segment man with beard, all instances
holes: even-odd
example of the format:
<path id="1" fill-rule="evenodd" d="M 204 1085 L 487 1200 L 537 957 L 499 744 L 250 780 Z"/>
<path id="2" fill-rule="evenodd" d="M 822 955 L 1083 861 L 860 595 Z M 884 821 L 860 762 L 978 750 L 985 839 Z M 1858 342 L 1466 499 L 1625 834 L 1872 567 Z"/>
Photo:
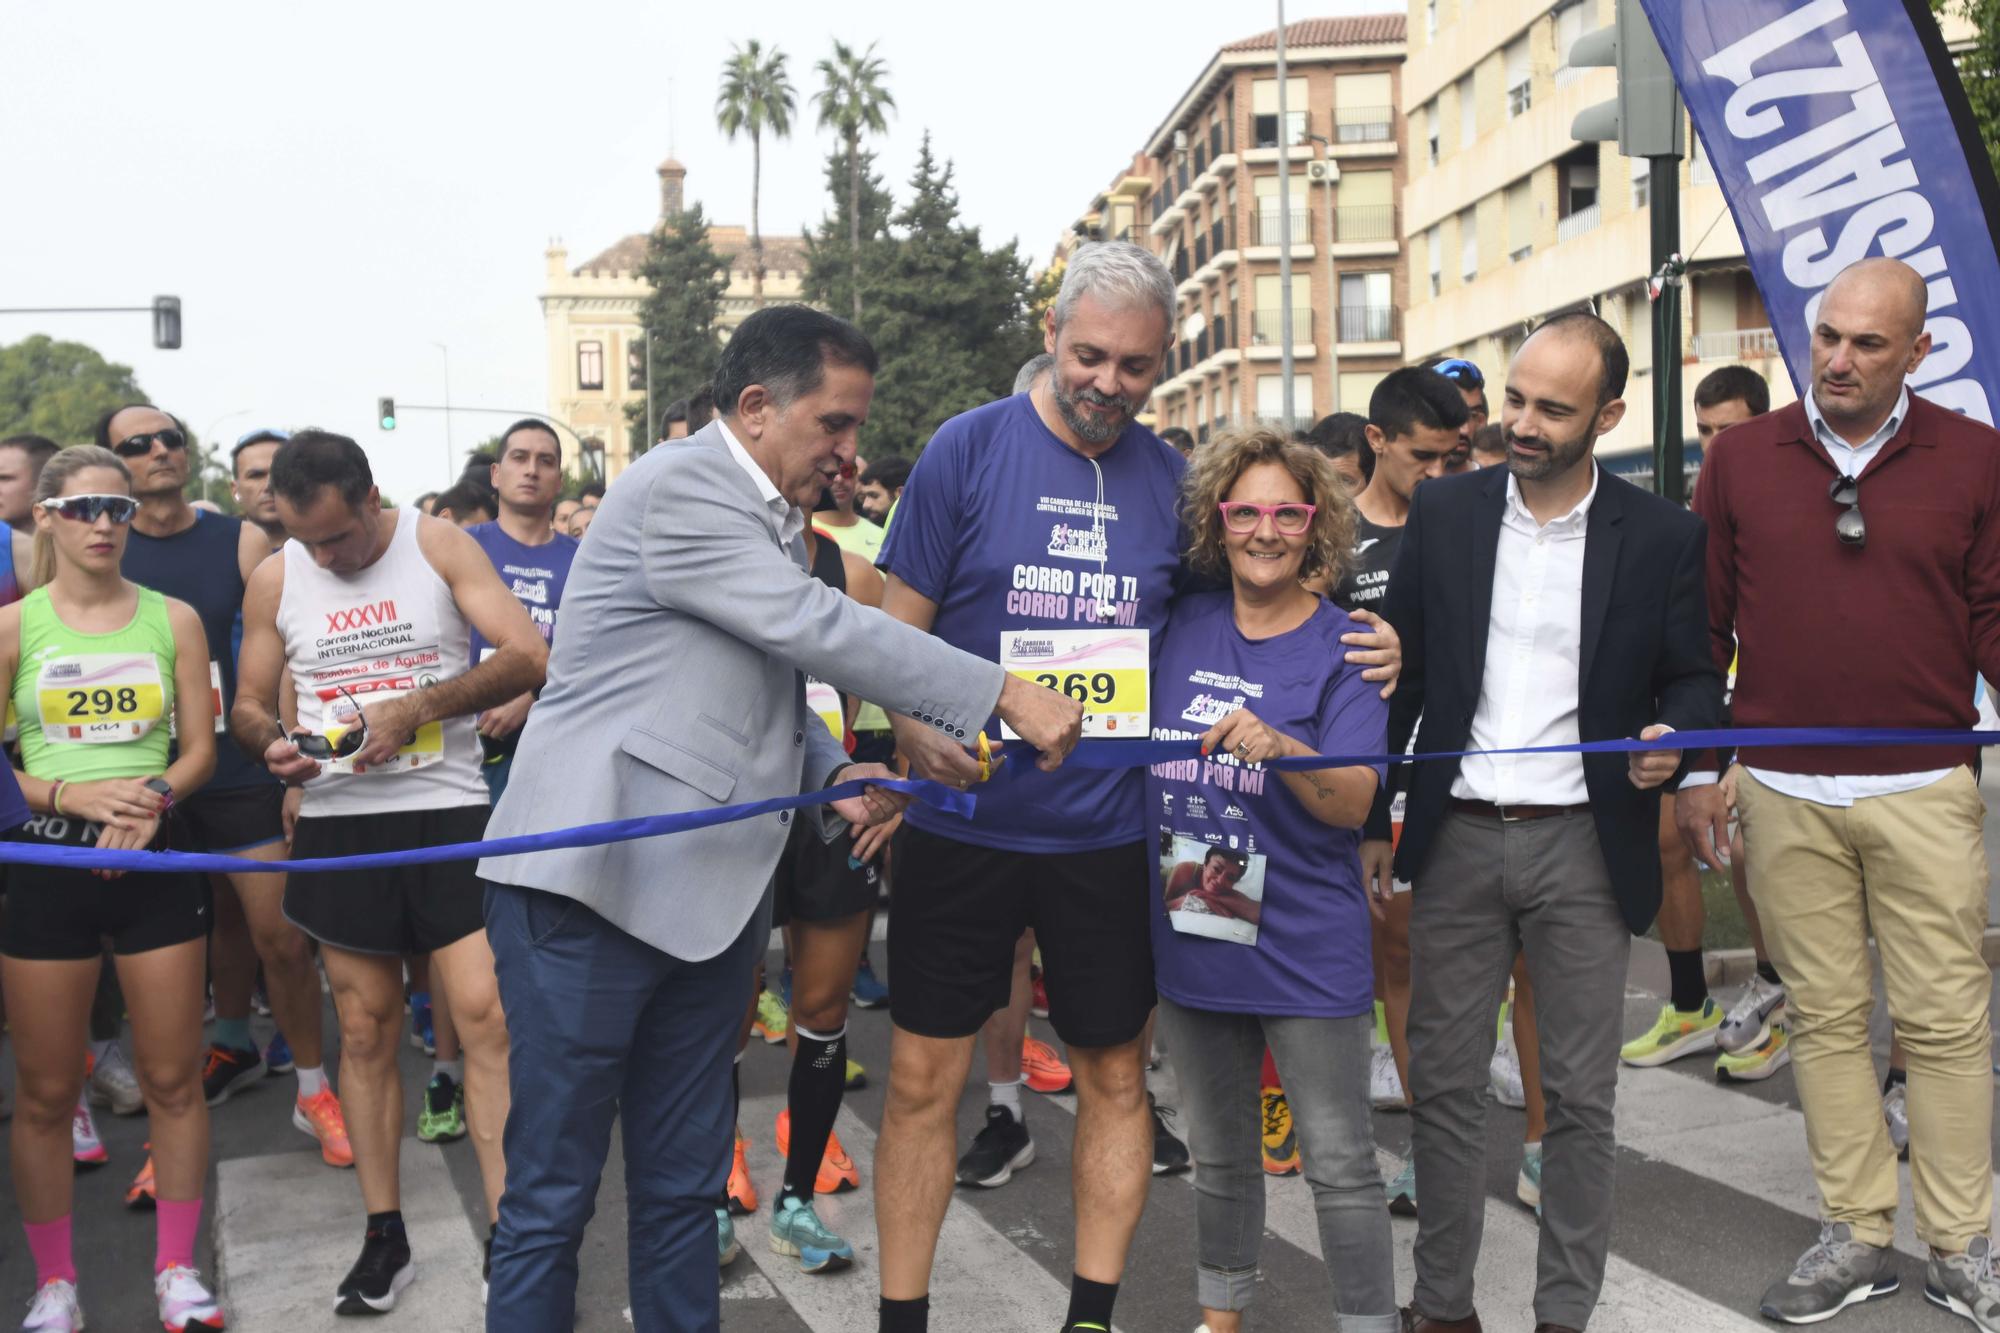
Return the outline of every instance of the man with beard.
<path id="1" fill-rule="evenodd" d="M 1490 414 L 1483 373 L 1476 364 L 1465 358 L 1434 358 L 1424 366 L 1449 379 L 1459 390 L 1467 407 L 1468 418 L 1459 428 L 1456 446 L 1447 458 L 1444 471 L 1448 474 L 1462 473 L 1487 464 L 1473 461 L 1475 437 L 1488 425 Z"/>
<path id="2" fill-rule="evenodd" d="M 1543 1142 L 1541 1245 L 1534 1315 L 1537 1333 L 1583 1330 L 1598 1299 L 1613 1212 L 1613 1109 L 1630 936 L 1648 928 L 1661 902 L 1657 790 L 1681 769 L 1677 752 L 1510 754 L 1507 750 L 1715 726 L 1721 708 L 1721 678 L 1707 652 L 1703 522 L 1596 467 L 1593 443 L 1621 420 L 1628 359 L 1619 336 L 1594 314 L 1556 316 L 1527 339 L 1509 369 L 1503 412 L 1509 466 L 1435 480 L 1415 489 L 1384 609 L 1403 637 L 1406 672 L 1390 709 L 1389 746 L 1472 754 L 1415 766 L 1394 871 L 1411 882 L 1412 999 L 1408 1026 L 1415 1163 L 1425 1191 L 1415 1248 L 1416 1288 L 1404 1325 L 1415 1333 L 1478 1333 L 1473 1287 L 1484 1209 L 1493 1006 L 1520 951 L 1537 992 L 1548 1123 Z"/>

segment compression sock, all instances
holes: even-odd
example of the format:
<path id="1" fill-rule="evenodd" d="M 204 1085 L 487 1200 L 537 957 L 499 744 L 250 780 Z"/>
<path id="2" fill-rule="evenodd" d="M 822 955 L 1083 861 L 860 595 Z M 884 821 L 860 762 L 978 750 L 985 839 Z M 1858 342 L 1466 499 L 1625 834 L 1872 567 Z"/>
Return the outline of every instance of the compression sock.
<path id="1" fill-rule="evenodd" d="M 845 1080 L 846 1024 L 833 1034 L 817 1034 L 794 1023 L 797 1045 L 791 1067 L 787 1097 L 791 1120 L 790 1138 L 782 1191 L 809 1203 L 814 1197 L 814 1184 L 842 1101 Z"/>
<path id="2" fill-rule="evenodd" d="M 1263 1054 L 1260 1078 L 1260 1087 L 1264 1089 L 1275 1089 L 1282 1088 L 1280 1076 L 1271 1052 L 1267 1046 Z"/>
<path id="3" fill-rule="evenodd" d="M 1770 984 L 1775 985 L 1783 985 L 1782 981 L 1774 965 L 1768 959 L 1757 963 L 1756 970 L 1758 975 Z"/>
<path id="4" fill-rule="evenodd" d="M 1017 1075 L 1013 1080 L 1006 1082 L 989 1082 L 989 1106 L 1005 1107 L 1018 1123 L 1024 1122 L 1024 1114 L 1020 1093 L 1023 1079 Z"/>
<path id="5" fill-rule="evenodd" d="M 1095 1330 L 1110 1330 L 1112 1311 L 1118 1291 L 1118 1283 L 1102 1284 L 1073 1273 L 1069 1307 L 1064 1330 L 1090 1329 Z"/>
<path id="6" fill-rule="evenodd" d="M 1390 1045 L 1390 1040 L 1387 1024 L 1386 1009 L 1386 1001 L 1376 1000 L 1374 1004 L 1375 1031 L 1374 1045 Z"/>
<path id="7" fill-rule="evenodd" d="M 1708 997 L 1702 951 L 1698 948 L 1691 950 L 1666 950 L 1670 973 L 1671 1003 L 1676 1010 L 1683 1013 L 1691 1013 L 1702 1009 Z"/>
<path id="8" fill-rule="evenodd" d="M 24 1223 L 29 1248 L 35 1264 L 38 1286 L 59 1279 L 75 1283 L 77 1276 L 72 1254 L 72 1236 L 71 1215 L 65 1215 L 52 1221 L 43 1223 Z"/>
<path id="9" fill-rule="evenodd" d="M 927 1295 L 910 1300 L 893 1300 L 883 1296 L 879 1302 L 878 1333 L 927 1333 L 929 1304 Z"/>
<path id="10" fill-rule="evenodd" d="M 248 1017 L 233 1019 L 218 1016 L 215 1021 L 212 1041 L 214 1045 L 240 1051 L 256 1049 Z"/>
<path id="11" fill-rule="evenodd" d="M 155 1272 L 160 1272 L 173 1265 L 193 1269 L 195 1245 L 199 1230 L 203 1201 L 201 1197 L 185 1201 L 158 1198 L 156 1208 L 156 1249 Z"/>

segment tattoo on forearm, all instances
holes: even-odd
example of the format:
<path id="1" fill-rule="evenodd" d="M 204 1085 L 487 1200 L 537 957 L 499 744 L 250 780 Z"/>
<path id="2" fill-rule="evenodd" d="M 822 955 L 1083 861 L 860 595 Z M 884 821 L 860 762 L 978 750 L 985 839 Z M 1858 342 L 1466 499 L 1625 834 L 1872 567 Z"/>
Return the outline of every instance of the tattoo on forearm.
<path id="1" fill-rule="evenodd" d="M 1316 796 L 1322 800 L 1329 799 L 1336 795 L 1336 790 L 1322 780 L 1318 772 L 1308 771 L 1301 775 L 1307 783 L 1311 786 Z"/>

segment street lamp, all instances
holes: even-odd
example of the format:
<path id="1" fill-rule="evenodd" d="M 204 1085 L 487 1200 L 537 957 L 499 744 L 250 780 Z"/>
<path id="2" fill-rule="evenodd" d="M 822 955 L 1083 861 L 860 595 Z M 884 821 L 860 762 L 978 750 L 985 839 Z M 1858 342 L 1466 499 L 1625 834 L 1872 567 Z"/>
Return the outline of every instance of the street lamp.
<path id="1" fill-rule="evenodd" d="M 1308 164 L 1308 177 L 1322 183 L 1325 188 L 1324 208 L 1326 220 L 1328 292 L 1328 327 L 1326 334 L 1328 353 L 1330 414 L 1341 411 L 1337 346 L 1340 338 L 1338 289 L 1335 271 L 1334 243 L 1335 239 L 1334 213 L 1335 189 L 1340 177 L 1340 169 L 1333 156 L 1333 142 L 1329 137 L 1310 133 L 1305 137 L 1325 148 L 1325 157 Z"/>

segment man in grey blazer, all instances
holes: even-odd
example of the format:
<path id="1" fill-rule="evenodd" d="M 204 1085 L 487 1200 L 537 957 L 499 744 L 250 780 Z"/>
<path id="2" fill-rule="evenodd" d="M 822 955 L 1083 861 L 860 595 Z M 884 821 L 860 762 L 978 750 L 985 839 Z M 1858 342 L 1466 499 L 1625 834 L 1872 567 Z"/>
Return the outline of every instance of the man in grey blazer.
<path id="1" fill-rule="evenodd" d="M 493 837 L 762 799 L 890 773 L 880 765 L 853 765 L 805 705 L 802 670 L 963 743 L 996 711 L 1055 768 L 1080 735 L 1081 706 L 844 597 L 805 573 L 803 518 L 834 473 L 851 462 L 872 393 L 875 351 L 852 325 L 799 305 L 755 313 L 725 347 L 714 383 L 720 418 L 683 444 L 651 451 L 617 478 L 574 562 L 546 688 L 522 736 L 510 784 L 488 827 Z M 592 1210 L 614 1115 L 622 1115 L 628 1196 L 632 1316 L 639 1333 L 716 1329 L 720 1319 L 713 1201 L 723 1186 L 734 1119 L 730 1072 L 738 1028 L 768 931 L 765 890 L 795 815 L 785 812 L 656 840 L 485 859 L 488 923 L 511 1033 L 515 1108 L 506 1127 L 507 1187 L 492 1248 L 488 1333 L 545 1333 L 572 1327 L 580 1240 Z M 895 814 L 904 798 L 873 788 L 863 796 L 803 811 L 828 839 Z"/>

